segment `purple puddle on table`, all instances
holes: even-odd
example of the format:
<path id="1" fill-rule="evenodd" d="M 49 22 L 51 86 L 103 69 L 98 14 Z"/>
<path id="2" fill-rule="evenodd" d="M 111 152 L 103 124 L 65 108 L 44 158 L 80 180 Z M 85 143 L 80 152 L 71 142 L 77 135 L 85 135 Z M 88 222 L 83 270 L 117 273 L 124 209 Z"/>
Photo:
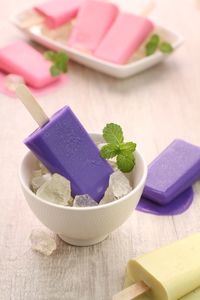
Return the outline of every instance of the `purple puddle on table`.
<path id="1" fill-rule="evenodd" d="M 142 212 L 149 213 L 157 215 L 164 215 L 162 216 L 171 215 L 177 215 L 182 213 L 186 211 L 191 205 L 193 201 L 194 193 L 192 187 L 189 187 L 189 188 L 178 196 L 172 201 L 169 204 L 163 205 L 158 204 L 150 200 L 143 197 L 141 197 L 141 198 L 136 209 L 137 210 Z"/>

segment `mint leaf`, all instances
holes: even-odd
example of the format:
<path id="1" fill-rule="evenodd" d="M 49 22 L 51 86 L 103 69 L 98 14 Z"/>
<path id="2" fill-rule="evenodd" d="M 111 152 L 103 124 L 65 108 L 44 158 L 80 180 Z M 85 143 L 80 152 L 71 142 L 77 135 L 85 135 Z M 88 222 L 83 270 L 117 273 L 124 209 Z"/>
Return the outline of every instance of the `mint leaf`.
<path id="1" fill-rule="evenodd" d="M 132 152 L 124 154 L 119 154 L 117 157 L 117 165 L 120 170 L 125 173 L 127 173 L 131 171 L 132 171 L 132 168 L 133 170 L 135 164 L 135 160 Z"/>
<path id="2" fill-rule="evenodd" d="M 132 142 L 126 142 L 128 143 L 120 144 L 119 149 L 120 149 L 120 153 L 133 152 L 134 152 L 136 148 L 136 144 Z"/>
<path id="3" fill-rule="evenodd" d="M 59 52 L 47 51 L 44 53 L 44 57 L 52 62 L 52 66 L 50 68 L 50 72 L 53 77 L 60 75 L 62 73 L 66 73 L 68 70 L 68 63 L 69 59 L 68 55 L 64 52 Z"/>
<path id="4" fill-rule="evenodd" d="M 168 54 L 172 52 L 173 50 L 173 48 L 171 44 L 167 42 L 160 42 L 160 38 L 157 34 L 153 34 L 150 39 L 147 43 L 145 47 L 146 51 L 146 56 L 152 55 L 152 54 L 156 52 L 157 48 L 158 49 L 162 52 Z"/>
<path id="5" fill-rule="evenodd" d="M 122 128 L 118 125 L 113 123 L 109 123 L 104 127 L 103 132 L 103 136 L 107 144 L 102 147 L 100 151 L 100 156 L 105 159 L 109 159 L 115 157 L 116 157 L 117 167 L 123 172 L 130 172 L 133 168 L 135 164 L 134 152 L 136 148 L 136 144 L 132 142 L 128 142 L 124 143 L 124 138 Z"/>
<path id="6" fill-rule="evenodd" d="M 151 36 L 150 42 L 158 46 L 160 42 L 160 38 L 159 35 L 155 34 Z"/>
<path id="7" fill-rule="evenodd" d="M 54 77 L 59 76 L 61 73 L 60 69 L 59 69 L 54 65 L 52 65 L 50 69 L 50 72 L 53 78 Z"/>
<path id="8" fill-rule="evenodd" d="M 57 53 L 54 62 L 55 60 L 55 63 L 56 67 L 62 71 L 64 73 L 68 72 L 67 71 L 67 68 L 69 59 L 67 55 L 65 54 L 67 53 L 62 52 L 58 52 L 60 53 Z"/>
<path id="9" fill-rule="evenodd" d="M 171 44 L 167 42 L 162 42 L 159 47 L 160 51 L 164 53 L 169 54 L 169 53 L 173 52 L 173 48 Z"/>
<path id="10" fill-rule="evenodd" d="M 106 142 L 111 144 L 115 144 L 119 145 L 119 144 L 123 143 L 124 138 L 123 135 L 122 129 L 119 125 L 112 123 L 110 123 L 106 125 L 106 126 L 103 130 L 103 136 Z"/>
<path id="11" fill-rule="evenodd" d="M 44 54 L 44 56 L 47 60 L 54 61 L 56 53 L 52 51 L 46 51 Z"/>
<path id="12" fill-rule="evenodd" d="M 105 145 L 101 148 L 100 153 L 101 157 L 105 159 L 109 159 L 115 157 L 118 153 L 118 146 L 114 144 L 108 144 L 106 145 Z"/>
<path id="13" fill-rule="evenodd" d="M 155 53 L 157 49 L 157 46 L 154 44 L 149 43 L 149 44 L 146 45 L 146 56 L 149 56 Z"/>
<path id="14" fill-rule="evenodd" d="M 160 41 L 160 37 L 156 34 L 152 35 L 152 36 L 148 42 L 145 47 L 146 51 L 146 56 L 147 56 L 151 55 L 156 52 L 157 49 Z"/>

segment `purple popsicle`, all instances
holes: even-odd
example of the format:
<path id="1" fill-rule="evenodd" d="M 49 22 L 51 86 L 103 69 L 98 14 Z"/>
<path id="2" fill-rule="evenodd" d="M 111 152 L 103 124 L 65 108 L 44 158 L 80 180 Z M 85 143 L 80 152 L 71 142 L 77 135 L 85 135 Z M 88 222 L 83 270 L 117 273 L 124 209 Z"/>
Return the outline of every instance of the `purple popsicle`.
<path id="1" fill-rule="evenodd" d="M 57 173 L 67 178 L 71 183 L 73 196 L 78 195 L 88 194 L 98 203 L 103 196 L 108 185 L 110 175 L 113 171 L 109 164 L 105 160 L 100 157 L 98 149 L 80 122 L 69 107 L 65 106 L 53 115 L 50 119 L 46 119 L 46 123 L 40 128 L 39 128 L 24 140 L 25 144 L 48 169 L 53 173 Z M 22 86 L 20 90 L 18 87 L 17 93 L 18 97 L 24 102 L 26 100 L 25 106 L 37 116 L 41 114 L 41 107 L 39 113 L 35 113 L 35 107 L 30 109 L 31 105 L 35 106 L 34 99 L 30 94 L 26 88 Z M 40 118 L 45 120 L 45 115 Z M 29 100 L 29 98 L 32 102 L 30 106 Z M 39 119 L 39 124 L 41 123 Z"/>
<path id="2" fill-rule="evenodd" d="M 182 140 L 174 140 L 149 166 L 147 179 L 143 193 L 143 197 L 151 200 L 161 205 L 166 205 L 188 188 L 197 180 L 200 178 L 200 147 L 193 145 Z"/>

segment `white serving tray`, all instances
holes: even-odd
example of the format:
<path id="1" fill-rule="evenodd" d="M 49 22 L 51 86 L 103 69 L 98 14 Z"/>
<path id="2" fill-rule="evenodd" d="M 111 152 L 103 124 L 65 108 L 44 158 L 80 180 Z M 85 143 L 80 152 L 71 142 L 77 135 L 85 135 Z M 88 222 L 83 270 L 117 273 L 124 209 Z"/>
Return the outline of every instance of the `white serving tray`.
<path id="1" fill-rule="evenodd" d="M 11 22 L 20 30 L 27 36 L 31 39 L 44 46 L 50 49 L 67 52 L 68 56 L 73 60 L 83 65 L 93 69 L 100 72 L 104 73 L 117 78 L 126 78 L 130 76 L 134 75 L 151 67 L 162 61 L 173 54 L 176 49 L 183 43 L 183 37 L 177 33 L 164 27 L 158 25 L 156 30 L 162 38 L 171 43 L 174 49 L 173 53 L 169 55 L 164 54 L 159 51 L 152 55 L 147 57 L 143 56 L 144 44 L 127 64 L 123 65 L 114 64 L 97 58 L 91 55 L 67 46 L 67 35 L 69 35 L 70 29 L 73 25 L 73 23 L 63 26 L 57 30 L 50 31 L 41 23 L 35 25 L 31 24 L 31 18 L 33 17 L 33 13 L 32 9 L 28 8 L 19 12 L 11 17 Z M 25 26 L 24 20 L 29 20 L 29 26 Z M 53 40 L 52 36 L 56 37 Z"/>

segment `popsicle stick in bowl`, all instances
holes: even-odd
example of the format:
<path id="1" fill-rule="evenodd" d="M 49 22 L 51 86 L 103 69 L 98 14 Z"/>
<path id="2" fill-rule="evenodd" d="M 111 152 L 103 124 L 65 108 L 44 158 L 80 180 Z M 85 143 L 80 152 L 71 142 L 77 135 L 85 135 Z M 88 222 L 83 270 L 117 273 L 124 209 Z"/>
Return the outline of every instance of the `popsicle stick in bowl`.
<path id="1" fill-rule="evenodd" d="M 50 120 L 49 119 L 45 112 L 43 110 L 37 101 L 26 86 L 22 84 L 20 84 L 16 89 L 16 95 L 21 101 L 29 112 L 38 125 L 41 127 L 46 123 Z"/>
<path id="2" fill-rule="evenodd" d="M 121 291 L 113 296 L 112 300 L 130 300 L 134 299 L 139 296 L 142 295 L 148 291 L 149 291 L 149 287 L 142 281 L 141 281 L 137 283 L 132 285 L 129 287 Z"/>

